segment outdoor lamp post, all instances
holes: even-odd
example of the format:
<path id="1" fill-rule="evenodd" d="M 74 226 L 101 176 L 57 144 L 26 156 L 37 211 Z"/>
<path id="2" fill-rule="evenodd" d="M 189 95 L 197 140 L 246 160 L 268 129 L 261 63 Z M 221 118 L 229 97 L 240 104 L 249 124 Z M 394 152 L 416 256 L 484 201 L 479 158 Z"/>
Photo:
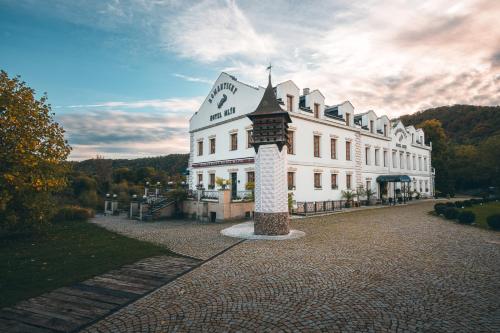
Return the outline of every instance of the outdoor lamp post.
<path id="1" fill-rule="evenodd" d="M 108 192 L 106 195 L 106 198 L 109 198 L 110 196 L 110 194 Z"/>
<path id="2" fill-rule="evenodd" d="M 156 198 L 157 198 L 159 194 L 160 183 L 159 180 L 156 184 L 155 193 Z"/>
<path id="3" fill-rule="evenodd" d="M 148 194 L 149 181 L 148 180 L 145 184 L 145 191 L 144 196 L 147 196 Z"/>

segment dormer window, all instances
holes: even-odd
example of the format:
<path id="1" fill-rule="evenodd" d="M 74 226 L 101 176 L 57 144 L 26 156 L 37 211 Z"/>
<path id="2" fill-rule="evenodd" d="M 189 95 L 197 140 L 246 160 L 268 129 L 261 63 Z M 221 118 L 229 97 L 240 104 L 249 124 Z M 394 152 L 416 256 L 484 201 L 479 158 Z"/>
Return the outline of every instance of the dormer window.
<path id="1" fill-rule="evenodd" d="M 293 96 L 291 95 L 287 95 L 287 102 L 286 107 L 287 105 L 287 111 L 292 112 L 293 110 Z"/>
<path id="2" fill-rule="evenodd" d="M 316 103 L 314 103 L 314 116 L 315 118 L 319 118 L 320 108 L 320 104 Z"/>
<path id="3" fill-rule="evenodd" d="M 350 126 L 350 114 L 348 113 L 345 114 L 346 118 L 345 116 L 346 124 L 348 126 Z"/>
<path id="4" fill-rule="evenodd" d="M 384 124 L 383 129 L 383 133 L 386 138 L 387 136 L 387 124 Z"/>
<path id="5" fill-rule="evenodd" d="M 370 132 L 373 133 L 374 133 L 374 121 L 372 120 L 370 120 Z"/>

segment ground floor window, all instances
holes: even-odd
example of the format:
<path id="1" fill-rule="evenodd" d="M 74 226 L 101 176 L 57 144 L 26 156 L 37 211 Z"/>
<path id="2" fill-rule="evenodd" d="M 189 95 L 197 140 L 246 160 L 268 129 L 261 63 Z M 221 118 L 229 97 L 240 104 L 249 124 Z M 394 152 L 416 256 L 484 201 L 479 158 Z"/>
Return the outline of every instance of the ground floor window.
<path id="1" fill-rule="evenodd" d="M 346 177 L 346 187 L 347 189 L 351 189 L 351 180 L 352 176 L 351 174 L 347 174 Z"/>
<path id="2" fill-rule="evenodd" d="M 334 189 L 338 189 L 338 184 L 337 179 L 338 181 L 338 175 L 336 174 L 331 174 L 331 188 Z"/>
<path id="3" fill-rule="evenodd" d="M 287 175 L 288 190 L 293 190 L 295 187 L 295 172 L 288 172 Z"/>
<path id="4" fill-rule="evenodd" d="M 366 188 L 367 190 L 371 190 L 371 182 L 372 181 L 368 180 L 366 182 Z"/>
<path id="5" fill-rule="evenodd" d="M 198 175 L 198 185 L 202 185 L 203 183 L 203 175 L 204 174 L 200 173 Z"/>
<path id="6" fill-rule="evenodd" d="M 208 188 L 211 189 L 215 189 L 215 173 L 210 173 L 209 176 L 209 183 Z"/>
<path id="7" fill-rule="evenodd" d="M 248 172 L 247 173 L 247 183 L 254 183 L 255 181 L 255 175 L 254 171 L 250 171 Z"/>
<path id="8" fill-rule="evenodd" d="M 322 188 L 321 183 L 321 173 L 314 173 L 314 186 L 316 189 L 320 189 Z"/>

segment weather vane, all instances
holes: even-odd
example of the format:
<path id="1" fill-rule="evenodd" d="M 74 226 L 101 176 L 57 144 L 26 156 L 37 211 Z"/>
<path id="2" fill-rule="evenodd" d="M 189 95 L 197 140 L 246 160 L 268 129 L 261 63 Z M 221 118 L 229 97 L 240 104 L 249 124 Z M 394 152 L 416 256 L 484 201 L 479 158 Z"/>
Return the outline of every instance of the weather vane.
<path id="1" fill-rule="evenodd" d="M 269 77 L 271 75 L 271 71 L 272 67 L 271 62 L 267 68 L 268 72 L 269 70 Z"/>

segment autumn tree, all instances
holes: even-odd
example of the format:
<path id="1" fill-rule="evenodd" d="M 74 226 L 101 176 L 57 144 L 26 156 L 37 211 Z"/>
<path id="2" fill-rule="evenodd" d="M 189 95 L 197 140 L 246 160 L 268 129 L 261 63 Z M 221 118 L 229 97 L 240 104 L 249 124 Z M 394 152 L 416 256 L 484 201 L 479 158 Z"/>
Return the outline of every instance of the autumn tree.
<path id="1" fill-rule="evenodd" d="M 68 166 L 65 161 L 70 152 L 70 147 L 64 137 L 64 130 L 55 120 L 45 94 L 37 100 L 34 90 L 27 86 L 19 77 L 9 78 L 5 71 L 0 71 L 0 223 L 0 228 L 4 231 L 29 226 L 38 226 L 48 221 L 53 213 L 53 207 L 51 203 L 51 197 L 53 193 L 66 186 L 66 173 Z"/>
<path id="2" fill-rule="evenodd" d="M 440 121 L 436 119 L 429 119 L 431 120 L 426 120 L 416 126 L 417 128 L 421 128 L 424 130 L 426 143 L 432 142 L 432 164 L 436 171 L 435 185 L 437 190 L 447 194 L 454 194 L 455 190 L 455 183 L 450 170 L 450 164 L 453 158 L 453 151 L 450 146 L 450 142 L 444 130 Z"/>

